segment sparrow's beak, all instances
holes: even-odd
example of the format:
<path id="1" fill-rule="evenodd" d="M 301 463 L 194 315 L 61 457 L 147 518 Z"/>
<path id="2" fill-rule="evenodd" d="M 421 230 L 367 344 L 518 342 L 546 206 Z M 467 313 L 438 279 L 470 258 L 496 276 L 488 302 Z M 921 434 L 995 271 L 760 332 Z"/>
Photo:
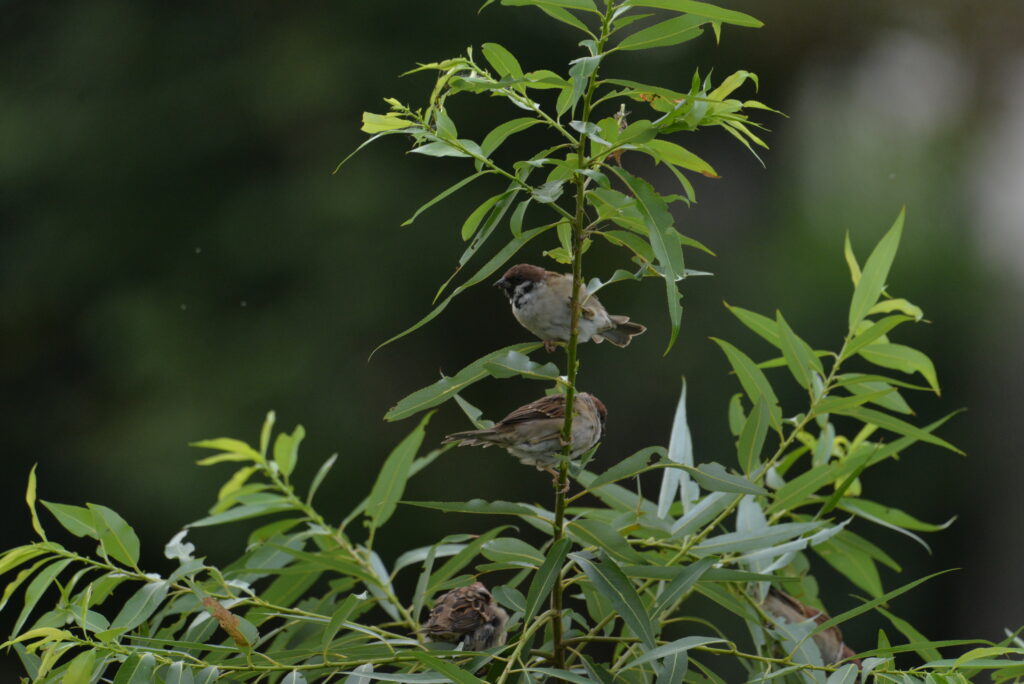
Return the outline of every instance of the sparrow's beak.
<path id="1" fill-rule="evenodd" d="M 509 283 L 507 279 L 503 277 L 492 284 L 496 287 L 508 290 Z"/>

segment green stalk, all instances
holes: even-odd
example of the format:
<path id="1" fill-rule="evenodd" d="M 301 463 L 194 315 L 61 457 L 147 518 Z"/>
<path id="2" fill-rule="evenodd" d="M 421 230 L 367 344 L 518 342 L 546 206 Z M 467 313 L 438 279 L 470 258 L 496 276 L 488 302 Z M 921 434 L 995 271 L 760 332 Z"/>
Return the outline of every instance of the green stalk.
<path id="1" fill-rule="evenodd" d="M 572 449 L 573 410 L 579 366 L 578 360 L 579 322 L 581 311 L 580 291 L 583 286 L 582 269 L 582 255 L 587 225 L 585 208 L 586 196 L 586 177 L 578 172 L 575 179 L 576 191 L 575 212 L 571 222 L 572 236 L 572 287 L 570 297 L 570 337 L 566 348 L 567 376 L 565 399 L 565 418 L 561 433 L 563 448 L 559 474 L 556 486 L 552 541 L 556 544 L 564 535 L 564 523 L 570 454 Z M 555 581 L 551 596 L 553 663 L 556 668 L 564 669 L 566 645 L 563 638 L 562 620 L 563 600 L 563 589 L 561 581 Z M 597 68 L 589 77 L 583 100 L 581 119 L 585 123 L 590 120 L 593 97 L 597 81 Z M 609 2 L 603 15 L 600 37 L 597 42 L 596 54 L 601 54 L 609 33 L 612 6 Z M 586 152 L 587 136 L 581 133 L 576 144 L 577 154 L 577 170 L 587 169 L 589 163 Z"/>

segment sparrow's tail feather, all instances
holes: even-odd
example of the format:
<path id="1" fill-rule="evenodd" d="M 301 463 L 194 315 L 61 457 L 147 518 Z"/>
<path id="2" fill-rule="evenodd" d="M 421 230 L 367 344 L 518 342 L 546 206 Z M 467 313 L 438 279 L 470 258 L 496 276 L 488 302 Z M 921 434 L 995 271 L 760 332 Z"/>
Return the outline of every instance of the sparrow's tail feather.
<path id="1" fill-rule="evenodd" d="M 493 446 L 493 436 L 490 430 L 474 430 L 455 433 L 446 436 L 441 443 L 444 444 L 456 442 L 463 446 Z"/>
<path id="2" fill-rule="evenodd" d="M 619 347 L 624 347 L 628 345 L 633 337 L 641 334 L 646 331 L 646 327 L 638 323 L 631 322 L 628 317 L 620 315 L 610 315 L 611 322 L 616 323 L 616 327 L 606 330 L 594 335 L 593 340 L 599 343 L 604 340 L 608 341 L 612 344 Z"/>

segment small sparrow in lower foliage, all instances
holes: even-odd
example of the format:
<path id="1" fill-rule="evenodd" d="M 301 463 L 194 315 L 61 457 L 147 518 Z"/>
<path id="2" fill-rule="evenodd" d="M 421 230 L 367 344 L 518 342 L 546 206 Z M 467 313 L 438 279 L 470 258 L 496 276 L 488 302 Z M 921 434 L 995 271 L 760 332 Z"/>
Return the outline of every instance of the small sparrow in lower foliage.
<path id="1" fill-rule="evenodd" d="M 444 594 L 437 599 L 427 622 L 420 630 L 427 635 L 428 640 L 461 643 L 466 650 L 479 651 L 504 644 L 506 640 L 505 627 L 508 617 L 506 611 L 498 606 L 483 583 L 476 582 L 468 586 L 454 589 Z"/>
<path id="2" fill-rule="evenodd" d="M 791 624 L 812 620 L 819 625 L 830 619 L 828 615 L 801 602 L 787 593 L 773 587 L 771 587 L 762 605 L 765 610 L 776 618 L 780 618 Z M 848 659 L 860 666 L 861 660 L 854 658 L 855 653 L 844 643 L 842 633 L 838 627 L 834 626 L 816 634 L 812 638 L 820 653 L 824 665 L 830 665 Z"/>
<path id="3" fill-rule="evenodd" d="M 503 447 L 525 465 L 532 465 L 557 477 L 558 473 L 553 466 L 558 463 L 564 444 L 560 435 L 565 417 L 565 395 L 549 395 L 518 408 L 489 429 L 467 431 L 447 435 L 442 443 L 456 442 L 462 445 L 487 447 L 493 445 Z M 593 395 L 586 393 L 577 393 L 574 398 L 574 415 L 570 457 L 576 458 L 596 445 L 603 438 L 607 412 L 603 403 Z"/>
<path id="4" fill-rule="evenodd" d="M 520 264 L 510 268 L 494 285 L 503 289 L 510 301 L 515 318 L 526 328 L 544 341 L 545 347 L 549 352 L 553 351 L 557 342 L 569 342 L 570 335 L 572 275 L 555 273 L 533 265 Z M 610 315 L 596 297 L 588 294 L 585 287 L 581 286 L 579 296 L 581 307 L 578 329 L 580 342 L 592 340 L 598 343 L 605 340 L 618 347 L 626 347 L 633 337 L 646 331 L 645 326 L 630 321 L 628 317 L 619 315 Z"/>

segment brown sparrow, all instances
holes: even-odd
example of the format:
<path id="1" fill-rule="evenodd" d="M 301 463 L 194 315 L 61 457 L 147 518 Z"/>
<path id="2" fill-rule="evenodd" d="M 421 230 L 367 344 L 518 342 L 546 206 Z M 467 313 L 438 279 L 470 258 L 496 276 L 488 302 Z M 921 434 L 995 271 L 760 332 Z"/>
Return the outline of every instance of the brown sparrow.
<path id="1" fill-rule="evenodd" d="M 565 416 L 565 396 L 560 394 L 547 396 L 518 408 L 489 429 L 467 431 L 447 435 L 442 443 L 457 442 L 462 445 L 487 447 L 494 445 L 505 448 L 523 464 L 536 466 L 538 470 L 545 470 L 557 477 L 558 471 L 552 467 L 559 462 L 559 457 L 564 445 L 560 435 Z M 607 412 L 603 403 L 593 395 L 586 393 L 577 393 L 574 398 L 574 416 L 570 458 L 576 458 L 597 444 L 603 437 Z"/>
<path id="2" fill-rule="evenodd" d="M 771 586 L 762 605 L 765 610 L 776 618 L 780 618 L 791 624 L 812 620 L 819 625 L 830 619 L 828 615 L 801 602 L 787 593 Z M 823 664 L 830 665 L 849 658 L 853 658 L 852 662 L 860 666 L 861 660 L 852 657 L 856 654 L 844 643 L 842 634 L 837 625 L 816 634 L 812 637 L 821 655 Z"/>
<path id="3" fill-rule="evenodd" d="M 503 645 L 506 641 L 505 626 L 508 616 L 505 610 L 496 604 L 487 588 L 479 581 L 468 586 L 454 589 L 444 594 L 437 599 L 427 622 L 420 630 L 427 634 L 428 640 L 461 643 L 465 649 L 475 651 Z"/>
<path id="4" fill-rule="evenodd" d="M 569 342 L 570 332 L 572 275 L 555 273 L 533 265 L 520 264 L 510 268 L 494 285 L 503 289 L 511 304 L 514 316 L 523 326 L 543 340 L 545 347 L 549 352 L 553 351 L 556 342 Z M 596 297 L 587 293 L 586 288 L 581 286 L 579 294 L 581 305 L 581 312 L 578 327 L 580 341 L 592 340 L 598 343 L 605 340 L 618 347 L 626 347 L 633 337 L 646 331 L 645 326 L 630 321 L 628 317 L 619 315 L 610 315 Z"/>

